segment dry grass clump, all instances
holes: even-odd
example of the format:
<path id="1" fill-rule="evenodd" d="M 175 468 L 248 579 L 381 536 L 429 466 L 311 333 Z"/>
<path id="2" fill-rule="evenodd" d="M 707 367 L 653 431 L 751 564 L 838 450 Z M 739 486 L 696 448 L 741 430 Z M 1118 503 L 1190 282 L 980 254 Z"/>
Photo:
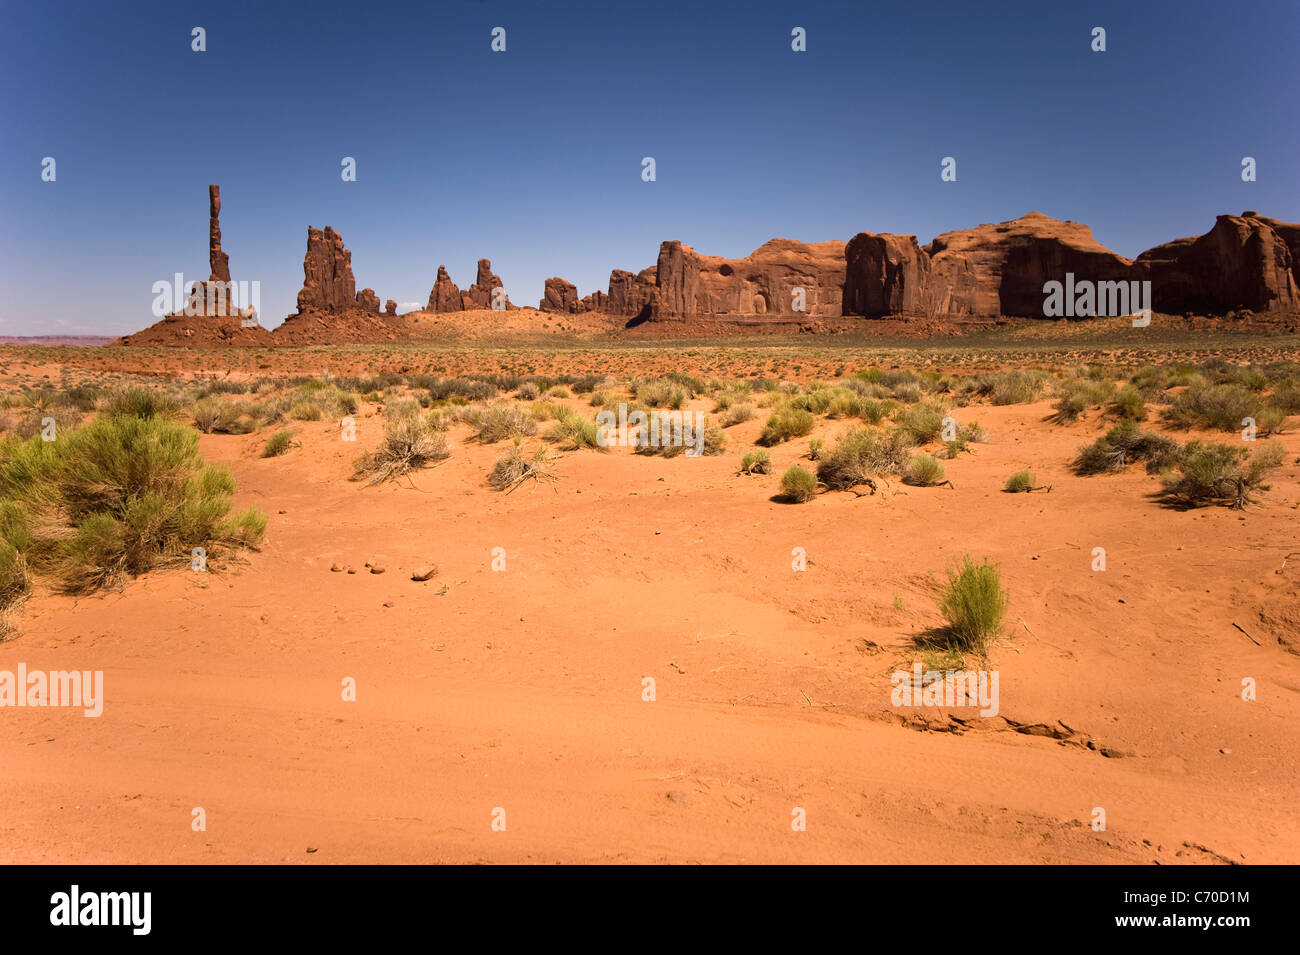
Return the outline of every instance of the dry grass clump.
<path id="1" fill-rule="evenodd" d="M 543 413 L 557 411 L 561 406 L 540 403 L 534 406 L 531 413 L 517 404 L 500 403 L 491 405 L 471 405 L 461 409 L 460 419 L 475 430 L 474 438 L 481 443 L 490 444 L 506 439 L 534 435 L 537 430 L 536 419 Z"/>
<path id="2" fill-rule="evenodd" d="M 387 406 L 384 418 L 384 437 L 376 453 L 365 453 L 354 462 L 354 480 L 366 479 L 370 487 L 450 457 L 445 431 L 435 430 L 415 399 L 404 398 Z"/>
<path id="3" fill-rule="evenodd" d="M 1171 505 L 1193 507 L 1215 504 L 1239 509 L 1256 502 L 1255 493 L 1271 489 L 1263 480 L 1284 462 L 1285 448 L 1278 442 L 1270 442 L 1252 454 L 1244 448 L 1223 444 L 1208 444 L 1192 440 L 1183 448 L 1171 470 L 1164 480 L 1163 499 Z"/>
<path id="4" fill-rule="evenodd" d="M 817 480 L 832 490 L 848 490 L 863 485 L 876 489 L 875 477 L 903 474 L 909 462 L 909 453 L 912 446 L 909 437 L 901 430 L 882 435 L 863 428 L 857 428 L 844 434 L 830 451 L 819 458 L 817 470 Z"/>
<path id="5" fill-rule="evenodd" d="M 556 483 L 558 476 L 551 469 L 555 459 L 549 447 L 543 444 L 539 446 L 531 458 L 526 457 L 522 450 L 520 438 L 516 437 L 510 451 L 496 461 L 488 478 L 490 486 L 497 490 L 509 493 L 528 481 L 536 483 Z"/>

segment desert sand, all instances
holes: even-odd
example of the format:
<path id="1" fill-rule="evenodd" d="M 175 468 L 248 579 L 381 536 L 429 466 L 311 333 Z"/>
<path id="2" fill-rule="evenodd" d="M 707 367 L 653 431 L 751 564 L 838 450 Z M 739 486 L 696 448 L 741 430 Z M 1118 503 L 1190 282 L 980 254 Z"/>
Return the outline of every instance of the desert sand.
<path id="1" fill-rule="evenodd" d="M 162 568 L 92 596 L 70 597 L 38 585 L 0 648 L 0 668 L 102 669 L 106 699 L 100 719 L 57 708 L 12 708 L 0 736 L 0 861 L 8 863 L 462 862 L 1296 863 L 1300 855 L 1300 432 L 1281 433 L 1287 459 L 1256 506 L 1170 509 L 1152 499 L 1158 482 L 1140 469 L 1091 478 L 1073 474 L 1070 458 L 1114 423 L 1095 411 L 1070 425 L 1051 424 L 1052 400 L 957 409 L 987 430 L 988 440 L 945 464 L 952 487 L 910 487 L 893 480 L 877 494 L 825 493 L 798 507 L 778 498 L 780 474 L 807 457 L 807 438 L 773 446 L 771 475 L 738 474 L 739 456 L 757 441 L 767 412 L 729 428 L 724 455 L 651 458 L 625 448 L 561 453 L 554 482 L 498 493 L 485 480 L 505 446 L 477 443 L 463 423 L 449 428 L 450 458 L 377 487 L 351 480 L 354 458 L 382 439 L 383 401 L 360 400 L 355 444 L 342 443 L 334 420 L 294 422 L 296 447 L 280 457 L 260 457 L 268 432 L 202 435 L 202 454 L 233 469 L 237 505 L 258 504 L 271 518 L 262 547 L 204 573 Z M 265 353 L 86 349 L 5 349 L 4 387 L 61 375 L 149 381 L 438 368 L 458 375 L 520 365 L 620 376 L 677 370 L 705 377 L 760 373 L 799 383 L 884 357 L 883 367 L 1056 366 L 1079 360 L 1069 343 L 1033 358 L 1034 339 L 1013 332 L 1000 353 L 812 347 L 538 345 L 528 356 L 509 348 L 284 348 Z M 916 636 L 943 623 L 934 601 L 946 563 L 966 552 L 1000 562 L 1011 609 L 989 664 L 1000 672 L 1000 712 L 890 705 L 890 674 L 917 661 Z M 1125 343 L 1088 347 L 1091 359 L 1169 364 L 1206 357 L 1198 344 L 1139 354 Z M 1224 342 L 1219 352 L 1243 359 L 1294 358 L 1294 340 Z M 1050 492 L 1003 494 L 1006 475 L 1030 467 Z M 851 422 L 820 419 L 815 434 L 829 445 Z M 1093 547 L 1106 548 L 1107 570 L 1091 569 Z M 417 583 L 411 571 L 432 562 L 437 576 Z M 590 414 L 584 394 L 556 402 Z M 1242 700 L 1244 677 L 1257 681 L 1257 700 Z M 791 569 L 795 548 L 805 549 L 806 571 Z M 356 701 L 341 698 L 344 679 L 355 679 Z M 191 828 L 196 807 L 206 812 L 206 830 Z M 713 411 L 702 395 L 686 408 Z"/>

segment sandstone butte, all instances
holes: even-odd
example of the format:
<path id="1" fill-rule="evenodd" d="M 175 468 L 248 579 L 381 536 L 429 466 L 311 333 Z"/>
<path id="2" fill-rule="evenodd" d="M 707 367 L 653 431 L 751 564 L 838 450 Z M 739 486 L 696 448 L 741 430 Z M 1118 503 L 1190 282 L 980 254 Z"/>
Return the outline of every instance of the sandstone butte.
<path id="1" fill-rule="evenodd" d="M 546 279 L 539 311 L 572 315 L 595 313 L 627 320 L 619 324 L 716 322 L 745 324 L 800 323 L 822 319 L 884 318 L 927 321 L 927 326 L 996 320 L 1003 317 L 1044 318 L 1044 283 L 1067 278 L 1092 282 L 1151 282 L 1151 308 L 1158 313 L 1233 317 L 1240 313 L 1294 315 L 1300 312 L 1300 226 L 1248 212 L 1220 216 L 1206 234 L 1166 242 L 1130 260 L 1101 246 L 1086 225 L 1031 212 L 1011 221 L 944 233 L 922 247 L 915 235 L 862 232 L 845 241 L 806 243 L 776 237 L 739 260 L 705 255 L 678 241 L 663 241 L 655 265 L 637 272 L 613 269 L 607 289 L 580 298 L 576 286 L 559 276 Z M 398 316 L 391 298 L 381 312 L 379 296 L 369 287 L 356 292 L 350 253 L 338 232 L 327 226 L 323 231 L 309 226 L 298 310 L 273 332 L 243 326 L 238 316 L 173 314 L 116 344 L 203 347 L 288 345 L 401 340 L 410 337 L 418 315 L 518 307 L 493 291 L 504 287 L 487 258 L 479 260 L 475 282 L 463 292 L 440 264 L 424 312 Z M 210 281 L 229 281 L 228 257 L 221 248 L 219 188 L 210 186 Z"/>

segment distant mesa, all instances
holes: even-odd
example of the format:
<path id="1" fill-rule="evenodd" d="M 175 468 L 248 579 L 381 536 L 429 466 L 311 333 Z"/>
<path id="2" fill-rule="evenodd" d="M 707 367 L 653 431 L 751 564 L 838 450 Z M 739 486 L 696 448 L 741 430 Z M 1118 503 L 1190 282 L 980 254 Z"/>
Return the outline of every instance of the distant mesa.
<path id="1" fill-rule="evenodd" d="M 673 323 L 722 323 L 816 328 L 830 319 L 840 329 L 857 319 L 925 320 L 920 329 L 1013 317 L 1044 318 L 1045 284 L 1064 281 L 1068 274 L 1093 283 L 1151 282 L 1151 308 L 1156 313 L 1236 317 L 1243 312 L 1267 317 L 1300 313 L 1300 226 L 1247 211 L 1240 216 L 1221 215 L 1205 235 L 1172 240 L 1128 260 L 1099 244 L 1086 225 L 1031 212 L 1013 220 L 945 233 L 922 246 L 915 235 L 861 232 L 849 239 L 807 243 L 776 237 L 739 260 L 705 255 L 676 240 L 662 242 L 655 265 L 640 271 L 612 270 L 607 289 L 580 296 L 575 284 L 557 275 L 545 280 L 538 312 L 613 317 L 626 327 L 648 322 L 665 324 L 665 334 L 676 334 Z M 462 291 L 440 264 L 424 310 L 398 316 L 395 300 L 382 301 L 372 288 L 356 291 L 350 252 L 337 232 L 329 228 L 309 228 L 297 311 L 272 333 L 213 310 L 173 315 L 118 343 L 204 347 L 404 340 L 439 325 L 419 325 L 420 316 L 503 308 L 515 310 L 488 258 L 479 259 L 474 284 Z M 219 187 L 210 185 L 209 282 L 196 284 L 191 306 L 212 288 L 230 287 L 229 258 L 221 247 Z"/>

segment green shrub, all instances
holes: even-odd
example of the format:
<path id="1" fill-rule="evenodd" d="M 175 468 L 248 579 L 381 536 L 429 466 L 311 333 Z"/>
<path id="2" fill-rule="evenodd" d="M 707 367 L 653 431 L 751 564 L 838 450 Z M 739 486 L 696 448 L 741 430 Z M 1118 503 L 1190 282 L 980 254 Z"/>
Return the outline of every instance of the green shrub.
<path id="1" fill-rule="evenodd" d="M 1264 404 L 1259 395 L 1235 384 L 1227 384 L 1210 386 L 1194 384 L 1175 398 L 1166 413 L 1167 420 L 1175 426 L 1186 429 L 1196 427 L 1215 430 L 1230 431 L 1241 429 L 1243 419 L 1249 417 L 1258 419 Z"/>
<path id="2" fill-rule="evenodd" d="M 999 406 L 1034 402 L 1039 398 L 1046 385 L 1049 376 L 1041 370 L 1018 370 L 996 374 L 991 379 L 991 389 L 992 403 Z"/>
<path id="3" fill-rule="evenodd" d="M 764 427 L 759 439 L 760 444 L 771 446 L 798 437 L 807 436 L 815 427 L 815 417 L 810 411 L 787 407 L 778 410 L 771 415 Z"/>
<path id="4" fill-rule="evenodd" d="M 565 448 L 571 450 L 586 448 L 602 451 L 609 450 L 599 442 L 600 429 L 596 421 L 587 419 L 575 412 L 565 410 L 546 434 L 546 439 L 558 442 Z"/>
<path id="5" fill-rule="evenodd" d="M 143 387 L 129 387 L 112 392 L 105 400 L 101 409 L 105 416 L 117 416 L 122 415 L 140 418 L 171 417 L 179 412 L 179 404 L 170 397 Z"/>
<path id="6" fill-rule="evenodd" d="M 1004 490 L 1013 493 L 1028 492 L 1037 486 L 1036 476 L 1030 470 L 1021 470 L 1008 478 L 1004 485 Z"/>
<path id="7" fill-rule="evenodd" d="M 770 472 L 771 468 L 770 452 L 764 449 L 758 449 L 747 452 L 742 458 L 741 471 L 746 474 L 766 474 Z"/>
<path id="8" fill-rule="evenodd" d="M 722 419 L 722 427 L 726 428 L 752 419 L 755 414 L 755 407 L 746 401 L 730 405 Z"/>
<path id="9" fill-rule="evenodd" d="M 787 498 L 797 503 L 802 503 L 810 500 L 816 495 L 817 480 L 813 475 L 798 465 L 792 465 L 784 474 L 781 481 L 781 490 Z"/>
<path id="10" fill-rule="evenodd" d="M 1072 465 L 1074 472 L 1082 476 L 1118 472 L 1137 462 L 1146 462 L 1148 473 L 1157 473 L 1174 464 L 1179 451 L 1177 443 L 1169 438 L 1142 430 L 1134 422 L 1125 420 L 1091 445 L 1081 447 Z"/>
<path id="11" fill-rule="evenodd" d="M 920 445 L 936 440 L 941 434 L 945 412 L 941 406 L 928 402 L 922 402 L 901 411 L 895 418 L 895 423 L 913 444 Z"/>
<path id="12" fill-rule="evenodd" d="M 947 622 L 951 645 L 964 652 L 975 652 L 986 658 L 993 642 L 1002 634 L 1004 617 L 1009 603 L 1009 592 L 1002 587 L 1000 577 L 1000 565 L 990 563 L 986 559 L 979 565 L 967 554 L 948 572 L 948 580 L 937 606 Z"/>
<path id="13" fill-rule="evenodd" d="M 293 446 L 293 432 L 289 430 L 282 430 L 273 434 L 267 441 L 263 450 L 262 457 L 267 458 L 278 456 L 285 453 Z"/>
<path id="14" fill-rule="evenodd" d="M 1147 416 L 1146 403 L 1142 392 L 1136 385 L 1128 384 L 1120 389 L 1112 406 L 1113 412 L 1121 418 L 1132 421 L 1141 421 Z"/>
<path id="15" fill-rule="evenodd" d="M 266 525 L 255 509 L 230 517 L 230 497 L 236 488 L 228 469 L 206 465 L 198 451 L 198 432 L 158 415 L 124 413 L 100 418 L 51 442 L 8 440 L 0 448 L 0 534 L 35 573 L 50 575 L 63 590 L 80 594 L 147 571 L 164 561 L 187 561 L 196 546 L 209 550 L 257 544 Z M 139 412 L 145 403 L 133 400 L 127 403 Z"/>
<path id="16" fill-rule="evenodd" d="M 910 485 L 925 487 L 939 484 L 944 482 L 945 469 L 936 458 L 924 453 L 918 453 L 912 457 L 903 478 L 904 482 Z"/>

